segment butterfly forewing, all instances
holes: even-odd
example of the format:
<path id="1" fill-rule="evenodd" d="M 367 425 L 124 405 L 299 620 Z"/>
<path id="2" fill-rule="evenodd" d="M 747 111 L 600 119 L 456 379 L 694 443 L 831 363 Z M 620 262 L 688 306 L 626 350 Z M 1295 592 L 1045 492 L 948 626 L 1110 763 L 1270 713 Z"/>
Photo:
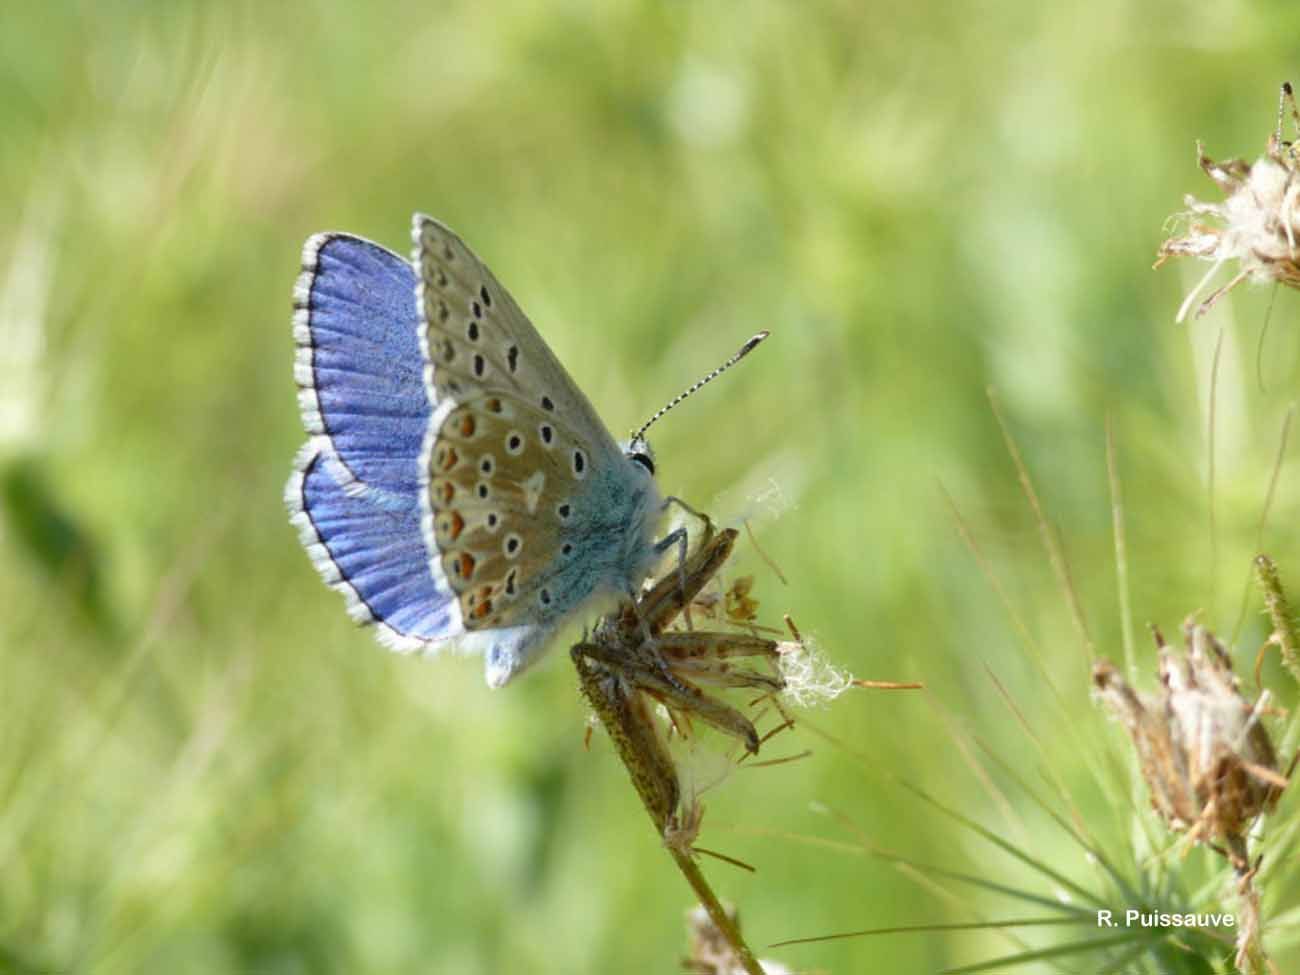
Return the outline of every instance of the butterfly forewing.
<path id="1" fill-rule="evenodd" d="M 618 452 L 618 448 L 589 402 L 504 287 L 454 232 L 429 216 L 417 215 L 413 221 L 414 265 L 418 277 L 417 300 L 422 319 L 421 333 L 426 355 L 426 381 L 435 402 L 448 396 L 462 402 L 475 389 L 505 393 L 553 416 L 557 425 L 582 433 L 592 450 Z"/>
<path id="2" fill-rule="evenodd" d="M 426 360 L 426 384 L 432 402 L 452 406 L 437 412 L 426 455 L 432 545 L 442 573 L 458 598 L 466 630 L 506 627 L 536 619 L 553 599 L 546 583 L 562 573 L 573 547 L 564 538 L 574 499 L 593 464 L 622 460 L 619 449 L 587 401 L 506 290 L 455 234 L 430 217 L 416 216 L 414 226 L 417 295 Z"/>

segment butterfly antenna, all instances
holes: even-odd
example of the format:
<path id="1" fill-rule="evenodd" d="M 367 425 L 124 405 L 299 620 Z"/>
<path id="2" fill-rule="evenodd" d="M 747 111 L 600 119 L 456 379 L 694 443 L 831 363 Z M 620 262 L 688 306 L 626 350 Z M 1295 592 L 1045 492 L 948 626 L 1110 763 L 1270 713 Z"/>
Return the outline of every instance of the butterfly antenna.
<path id="1" fill-rule="evenodd" d="M 1280 93 L 1275 138 L 1279 148 L 1285 148 L 1288 144 L 1282 138 L 1286 109 L 1290 104 L 1292 117 L 1297 122 L 1297 130 L 1300 131 L 1300 116 L 1297 112 L 1293 88 L 1290 82 L 1283 82 Z"/>
<path id="2" fill-rule="evenodd" d="M 684 400 L 737 363 L 769 336 L 769 331 L 763 330 L 746 341 L 736 353 L 719 366 L 690 386 L 659 410 L 638 430 L 632 436 L 633 441 L 640 440 L 652 425 Z"/>

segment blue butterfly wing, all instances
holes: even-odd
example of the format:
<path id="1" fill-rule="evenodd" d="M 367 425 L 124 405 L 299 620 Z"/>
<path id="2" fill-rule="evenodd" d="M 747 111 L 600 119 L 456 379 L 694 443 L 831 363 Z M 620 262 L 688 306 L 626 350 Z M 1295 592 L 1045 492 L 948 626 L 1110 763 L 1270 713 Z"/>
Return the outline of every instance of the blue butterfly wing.
<path id="1" fill-rule="evenodd" d="M 431 572 L 421 530 L 421 510 L 415 498 L 404 504 L 397 495 L 357 496 L 342 484 L 347 478 L 326 443 L 320 437 L 302 448 L 285 491 L 285 501 L 301 540 L 325 582 L 346 596 L 349 614 L 358 622 L 375 624 L 384 643 L 399 651 L 417 650 L 461 632 L 459 609 L 449 590 L 438 586 Z"/>
<path id="2" fill-rule="evenodd" d="M 441 586 L 432 572 L 421 526 L 419 458 L 432 411 L 425 387 L 413 272 L 408 262 L 380 246 L 352 235 L 332 233 L 312 236 L 303 248 L 303 267 L 294 292 L 295 373 L 304 425 L 313 439 L 300 451 L 284 499 L 303 543 L 325 581 L 345 595 L 350 615 L 359 622 L 376 624 L 382 641 L 400 651 L 418 650 L 462 632 L 459 608 L 445 581 Z"/>
<path id="3" fill-rule="evenodd" d="M 324 581 L 344 593 L 352 618 L 377 625 L 381 639 L 396 650 L 420 650 L 454 637 L 462 650 L 484 652 L 488 683 L 503 685 L 535 659 L 558 625 L 600 590 L 620 594 L 645 574 L 656 505 L 642 504 L 641 481 L 618 480 L 617 500 L 592 501 L 627 537 L 578 538 L 566 548 L 542 523 L 572 494 L 562 477 L 621 470 L 622 454 L 584 396 L 506 292 L 459 238 L 434 220 L 415 218 L 416 248 L 422 286 L 409 262 L 368 241 L 346 234 L 322 234 L 308 239 L 295 295 L 296 376 L 303 421 L 312 439 L 300 452 L 286 490 L 286 507 Z M 500 430 L 500 445 L 474 444 L 494 455 L 452 458 L 452 433 L 471 438 L 477 422 L 485 433 L 494 419 L 531 423 Z M 632 565 L 596 563 L 580 577 L 561 571 L 561 560 L 582 549 L 588 556 L 630 554 Z M 565 450 L 558 467 L 515 469 L 508 460 L 537 460 L 547 447 Z M 537 571 L 516 576 L 503 567 L 518 550 L 508 545 L 514 533 L 531 541 L 517 565 Z M 487 411 L 453 429 L 445 427 L 456 408 L 483 400 Z M 510 597 L 524 600 L 514 613 L 503 612 Z M 491 493 L 484 494 L 478 475 L 492 479 Z M 442 507 L 433 504 L 432 489 L 441 488 Z M 442 456 L 438 482 L 429 465 Z M 451 579 L 448 566 L 459 566 L 463 578 Z M 438 351 L 435 370 L 426 347 Z"/>
<path id="4" fill-rule="evenodd" d="M 419 492 L 418 460 L 431 411 L 423 376 L 423 358 L 417 336 L 420 322 L 414 298 L 416 278 L 408 262 L 376 244 L 347 234 L 320 234 L 308 239 L 303 252 L 303 269 L 295 288 L 294 334 L 297 347 L 295 371 L 303 420 L 309 434 L 327 438 L 339 464 L 343 483 L 356 494 L 371 488 L 414 500 Z"/>

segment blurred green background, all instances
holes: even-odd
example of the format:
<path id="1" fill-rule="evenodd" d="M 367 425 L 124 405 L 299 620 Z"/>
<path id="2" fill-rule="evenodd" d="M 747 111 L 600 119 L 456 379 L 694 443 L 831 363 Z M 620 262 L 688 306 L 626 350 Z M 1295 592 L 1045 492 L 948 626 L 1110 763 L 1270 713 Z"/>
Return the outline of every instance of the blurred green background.
<path id="1" fill-rule="evenodd" d="M 757 594 L 770 620 L 787 610 L 835 662 L 863 678 L 925 680 L 925 693 L 854 692 L 807 718 L 858 753 L 804 732 L 772 750 L 815 749 L 802 763 L 737 773 L 710 795 L 702 842 L 756 865 L 754 875 L 705 861 L 759 950 L 802 970 L 925 972 L 1016 951 L 997 931 L 901 935 L 762 951 L 773 940 L 855 929 L 1035 915 L 1035 909 L 947 880 L 936 886 L 863 853 L 863 843 L 1056 898 L 1064 892 L 909 793 L 909 782 L 1087 884 L 1097 869 L 1010 780 L 1065 782 L 1080 820 L 1123 843 L 1131 818 L 1093 780 L 1126 743 L 1089 700 L 1086 658 L 984 394 L 994 385 L 1069 559 L 1088 631 L 1101 655 L 1122 656 L 1103 429 L 1110 415 L 1125 494 L 1134 616 L 1172 629 L 1194 609 L 1227 636 L 1237 627 L 1250 557 L 1262 543 L 1300 589 L 1300 478 L 1288 453 L 1268 528 L 1256 533 L 1285 411 L 1300 382 L 1300 296 L 1281 292 L 1261 341 L 1271 288 L 1242 288 L 1203 320 L 1175 326 L 1174 312 L 1203 267 L 1150 268 L 1165 220 L 1187 192 L 1217 199 L 1193 154 L 1258 156 L 1273 126 L 1278 82 L 1296 75 L 1300 11 L 1285 3 L 942 4 L 613 2 L 604 4 L 9 4 L 0 15 L 0 846 L 0 972 L 673 972 L 690 902 L 604 738 L 582 748 L 586 711 L 564 652 L 502 692 L 485 688 L 479 659 L 404 659 L 383 651 L 320 582 L 287 524 L 280 493 L 302 433 L 294 397 L 289 302 L 304 237 L 346 228 L 405 252 L 411 211 L 429 211 L 458 230 L 511 290 L 619 436 L 762 326 L 774 336 L 756 355 L 656 428 L 661 485 L 730 523 L 747 516 L 791 583 L 783 588 L 742 541 L 736 570 L 759 572 Z M 1052 693 L 958 531 L 946 490 L 1040 651 Z M 1212 532 L 1206 427 L 1211 350 L 1222 333 Z M 1267 633 L 1252 593 L 1238 643 L 1244 673 Z M 1025 971 L 1095 971 L 1088 956 Z M 1294 697 L 1271 658 L 1263 672 L 1286 703 Z M 1028 931 L 1031 946 L 1093 932 Z"/>

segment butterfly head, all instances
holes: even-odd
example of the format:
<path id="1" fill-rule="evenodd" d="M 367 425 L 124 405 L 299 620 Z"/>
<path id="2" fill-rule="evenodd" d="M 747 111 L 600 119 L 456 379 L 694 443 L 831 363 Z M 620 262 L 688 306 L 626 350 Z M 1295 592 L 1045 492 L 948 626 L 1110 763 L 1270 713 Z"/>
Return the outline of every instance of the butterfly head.
<path id="1" fill-rule="evenodd" d="M 654 453 L 648 441 L 642 436 L 635 436 L 626 442 L 622 448 L 625 457 L 635 466 L 645 471 L 647 475 L 653 477 L 656 470 Z"/>

